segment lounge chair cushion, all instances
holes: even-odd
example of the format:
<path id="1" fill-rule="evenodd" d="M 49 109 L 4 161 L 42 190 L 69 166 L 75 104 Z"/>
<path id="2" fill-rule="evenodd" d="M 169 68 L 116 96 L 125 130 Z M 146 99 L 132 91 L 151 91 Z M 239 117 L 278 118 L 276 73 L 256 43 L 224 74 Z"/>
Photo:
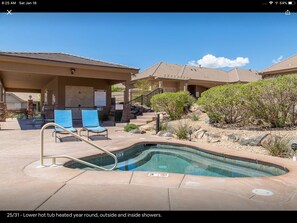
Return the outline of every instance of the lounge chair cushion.
<path id="1" fill-rule="evenodd" d="M 76 132 L 77 130 L 75 128 L 71 127 L 69 128 L 65 128 L 68 130 L 72 132 Z M 64 132 L 64 130 L 60 128 L 56 127 L 55 130 L 57 132 Z"/>

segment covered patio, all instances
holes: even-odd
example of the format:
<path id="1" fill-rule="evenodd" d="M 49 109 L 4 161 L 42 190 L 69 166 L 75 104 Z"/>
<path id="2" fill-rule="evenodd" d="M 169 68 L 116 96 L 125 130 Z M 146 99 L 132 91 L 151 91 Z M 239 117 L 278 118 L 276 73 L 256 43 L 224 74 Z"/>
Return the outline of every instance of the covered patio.
<path id="1" fill-rule="evenodd" d="M 46 116 L 50 118 L 53 114 L 53 109 L 71 109 L 73 114 L 73 119 L 81 119 L 81 109 L 96 109 L 101 111 L 107 116 L 109 112 L 113 107 L 111 97 L 111 86 L 118 83 L 124 83 L 126 87 L 125 92 L 122 122 L 128 121 L 128 113 L 129 109 L 128 100 L 129 84 L 131 79 L 131 75 L 137 73 L 139 69 L 126 66 L 72 55 L 63 53 L 34 53 L 12 52 L 0 52 L 0 114 L 5 108 L 5 92 L 22 92 L 41 93 L 41 104 L 44 105 Z M 5 121 L 2 115 L 2 121 Z"/>

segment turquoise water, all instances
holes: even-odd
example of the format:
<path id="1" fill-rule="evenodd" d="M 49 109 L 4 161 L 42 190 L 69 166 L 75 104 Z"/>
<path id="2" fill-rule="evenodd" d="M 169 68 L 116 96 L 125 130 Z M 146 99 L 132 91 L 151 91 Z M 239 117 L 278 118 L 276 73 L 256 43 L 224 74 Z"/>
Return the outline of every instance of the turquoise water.
<path id="1" fill-rule="evenodd" d="M 204 176 L 223 177 L 252 177 L 275 176 L 284 174 L 288 172 L 286 169 L 276 165 L 250 160 L 224 156 L 217 154 L 207 152 L 194 148 L 182 146 L 159 144 L 141 144 L 116 153 L 119 162 L 117 166 L 117 170 L 124 171 L 142 171 L 165 172 Z M 100 166 L 109 167 L 113 166 L 113 159 L 107 156 L 99 156 L 83 159 L 89 162 Z M 87 169 L 92 170 L 92 168 L 76 163 L 70 162 L 64 166 L 71 168 Z"/>

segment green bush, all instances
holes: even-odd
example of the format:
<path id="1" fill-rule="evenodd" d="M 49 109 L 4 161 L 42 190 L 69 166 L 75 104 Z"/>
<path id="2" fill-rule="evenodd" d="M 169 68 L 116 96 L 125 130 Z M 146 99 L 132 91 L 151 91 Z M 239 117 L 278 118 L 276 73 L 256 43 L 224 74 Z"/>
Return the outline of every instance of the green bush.
<path id="1" fill-rule="evenodd" d="M 175 93 L 171 92 L 167 92 L 165 93 L 154 95 L 151 99 L 151 104 L 153 109 L 158 112 L 166 112 L 169 116 L 171 120 L 175 120 L 180 118 L 181 117 L 183 113 L 185 108 L 191 105 L 195 102 L 195 99 L 191 96 L 189 92 L 177 92 Z"/>
<path id="2" fill-rule="evenodd" d="M 270 155 L 280 157 L 286 158 L 290 157 L 292 151 L 289 145 L 289 140 L 286 139 L 276 138 L 275 141 L 268 145 L 268 150 Z"/>
<path id="3" fill-rule="evenodd" d="M 242 84 L 226 84 L 228 85 L 217 86 L 210 89 L 202 93 L 200 98 L 199 98 L 197 103 L 203 107 L 206 111 L 210 119 L 214 122 L 224 122 L 229 124 L 236 123 L 241 114 L 242 106 L 241 107 L 242 101 L 242 92 L 241 90 Z"/>
<path id="4" fill-rule="evenodd" d="M 257 121 L 261 120 L 263 124 L 268 124 L 272 127 L 283 127 L 287 125 L 295 125 L 297 118 L 296 111 L 293 110 L 297 104 L 297 75 L 286 75 L 288 76 L 283 76 L 251 82 L 246 84 L 231 84 L 214 87 L 202 93 L 197 103 L 203 107 L 212 121 L 227 124 L 240 123 L 242 126 L 253 121 Z"/>
<path id="5" fill-rule="evenodd" d="M 290 119 L 289 117 L 297 103 L 297 75 L 288 75 L 286 76 L 280 76 L 276 78 L 266 79 L 255 82 L 249 83 L 243 86 L 242 91 L 245 92 L 244 97 L 244 103 L 246 111 L 257 119 L 262 119 L 266 122 L 271 124 L 272 127 L 283 127 L 290 122 L 295 123 L 295 120 L 292 120 L 292 115 Z M 293 119 L 297 118 L 293 116 Z"/>
<path id="6" fill-rule="evenodd" d="M 135 129 L 138 129 L 138 126 L 134 124 L 129 124 L 131 123 L 127 124 L 124 126 L 124 131 L 128 132 Z"/>
<path id="7" fill-rule="evenodd" d="M 111 91 L 114 92 L 120 92 L 124 91 L 125 88 L 114 85 L 112 86 L 111 87 Z"/>
<path id="8" fill-rule="evenodd" d="M 26 115 L 24 111 L 7 111 L 6 116 L 8 118 L 18 118 L 22 119 L 26 117 Z"/>

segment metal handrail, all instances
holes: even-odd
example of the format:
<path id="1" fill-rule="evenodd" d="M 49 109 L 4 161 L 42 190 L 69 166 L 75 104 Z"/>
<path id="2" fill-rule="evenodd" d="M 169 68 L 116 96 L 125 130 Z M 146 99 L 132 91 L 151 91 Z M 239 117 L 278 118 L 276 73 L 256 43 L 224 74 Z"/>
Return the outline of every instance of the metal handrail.
<path id="1" fill-rule="evenodd" d="M 103 170 L 112 170 L 116 168 L 118 161 L 116 155 L 104 149 L 89 141 L 74 133 L 59 125 L 55 123 L 46 123 L 41 129 L 40 135 L 41 143 L 40 163 L 40 166 L 44 167 L 44 158 L 52 158 L 52 164 L 55 165 L 56 163 L 56 158 L 67 158 L 75 161 L 88 166 L 91 167 Z M 90 163 L 74 157 L 66 155 L 60 155 L 44 156 L 44 130 L 50 126 L 54 126 L 60 128 L 65 131 L 67 132 L 76 138 L 77 138 L 100 150 L 104 152 L 110 156 L 115 160 L 115 163 L 113 167 L 109 169 Z"/>

